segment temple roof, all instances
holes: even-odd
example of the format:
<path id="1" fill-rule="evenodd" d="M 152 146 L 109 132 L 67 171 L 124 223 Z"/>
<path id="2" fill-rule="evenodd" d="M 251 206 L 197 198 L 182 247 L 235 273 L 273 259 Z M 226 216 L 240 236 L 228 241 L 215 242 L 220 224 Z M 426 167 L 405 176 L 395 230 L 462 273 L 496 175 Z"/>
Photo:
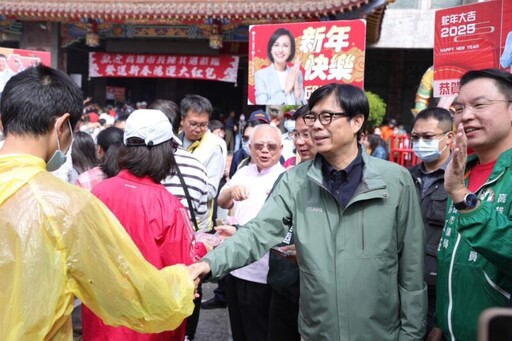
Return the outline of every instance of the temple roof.
<path id="1" fill-rule="evenodd" d="M 285 1 L 269 0 L 168 0 L 140 0 L 136 1 L 124 0 L 82 0 L 78 1 L 60 0 L 0 0 L 0 14 L 9 19 L 54 21 L 65 22 L 94 20 L 99 21 L 133 23 L 139 23 L 143 21 L 154 23 L 162 23 L 172 21 L 190 22 L 207 19 L 228 19 L 234 21 L 244 22 L 261 19 L 276 19 L 315 18 L 330 15 L 334 15 L 354 10 L 372 1 L 368 0 L 289 0 Z"/>

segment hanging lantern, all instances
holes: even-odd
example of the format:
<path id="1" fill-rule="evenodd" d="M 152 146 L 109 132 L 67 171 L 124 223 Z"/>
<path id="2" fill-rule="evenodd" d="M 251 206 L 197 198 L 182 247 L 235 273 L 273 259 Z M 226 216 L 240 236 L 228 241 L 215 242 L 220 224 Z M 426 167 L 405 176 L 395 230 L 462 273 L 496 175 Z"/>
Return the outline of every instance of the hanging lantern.
<path id="1" fill-rule="evenodd" d="M 85 44 L 90 47 L 96 47 L 100 46 L 100 37 L 97 31 L 97 22 L 94 20 L 90 20 L 90 29 L 89 27 L 87 34 L 86 32 L 86 37 Z"/>
<path id="2" fill-rule="evenodd" d="M 215 49 L 217 50 L 222 48 L 223 44 L 223 40 L 221 23 L 218 19 L 214 19 L 212 23 L 212 29 L 209 38 L 209 46 L 211 49 Z"/>
<path id="3" fill-rule="evenodd" d="M 90 32 L 86 34 L 86 40 L 85 42 L 87 46 L 92 47 L 96 47 L 100 46 L 100 37 L 98 33 Z"/>

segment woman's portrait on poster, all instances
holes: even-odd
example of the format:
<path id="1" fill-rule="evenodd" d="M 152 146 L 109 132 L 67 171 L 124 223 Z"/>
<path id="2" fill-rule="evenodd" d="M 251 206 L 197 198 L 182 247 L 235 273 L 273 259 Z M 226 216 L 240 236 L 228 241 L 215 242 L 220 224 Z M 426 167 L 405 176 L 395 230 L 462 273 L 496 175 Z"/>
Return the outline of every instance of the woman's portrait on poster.
<path id="1" fill-rule="evenodd" d="M 304 97 L 303 75 L 300 70 L 300 58 L 295 56 L 296 46 L 295 39 L 291 32 L 284 28 L 278 28 L 271 36 L 267 45 L 267 56 L 271 63 L 269 66 L 255 72 L 255 100 L 257 105 L 301 105 L 306 103 Z"/>

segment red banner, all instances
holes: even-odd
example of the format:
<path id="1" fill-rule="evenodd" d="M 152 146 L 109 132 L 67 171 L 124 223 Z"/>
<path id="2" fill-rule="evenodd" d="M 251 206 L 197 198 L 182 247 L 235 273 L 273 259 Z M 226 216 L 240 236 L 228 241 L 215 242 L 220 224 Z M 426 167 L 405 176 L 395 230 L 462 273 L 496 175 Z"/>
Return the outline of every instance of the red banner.
<path id="1" fill-rule="evenodd" d="M 205 56 L 177 55 L 139 54 L 121 54 L 89 52 L 89 77 L 124 77 L 147 78 L 178 78 L 208 80 L 220 81 L 236 83 L 239 60 L 238 56 Z"/>
<path id="2" fill-rule="evenodd" d="M 507 33 L 512 30 L 511 15 L 512 17 L 512 6 L 510 1 L 495 0 L 450 8 L 436 11 L 435 28 L 434 59 L 434 97 L 455 96 L 459 90 L 459 82 L 462 75 L 469 70 L 500 67 L 500 57 L 503 53 Z"/>
<path id="3" fill-rule="evenodd" d="M 251 26 L 249 32 L 249 59 L 248 104 L 270 104 L 274 105 L 289 104 L 299 105 L 305 103 L 313 91 L 321 86 L 332 82 L 352 84 L 362 88 L 364 83 L 364 69 L 366 34 L 366 24 L 364 20 L 308 22 L 303 23 L 263 25 Z M 286 84 L 289 73 L 293 73 L 293 80 L 295 84 L 292 91 L 288 92 L 284 90 L 290 87 Z"/>

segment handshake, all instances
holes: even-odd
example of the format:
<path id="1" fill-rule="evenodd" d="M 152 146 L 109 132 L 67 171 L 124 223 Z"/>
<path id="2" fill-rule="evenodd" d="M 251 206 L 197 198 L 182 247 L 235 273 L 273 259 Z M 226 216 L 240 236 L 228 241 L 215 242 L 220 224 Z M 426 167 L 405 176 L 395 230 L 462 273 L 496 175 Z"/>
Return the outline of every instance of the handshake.
<path id="1" fill-rule="evenodd" d="M 229 225 L 220 225 L 215 227 L 216 233 L 212 235 L 207 233 L 198 233 L 196 236 L 196 242 L 202 242 L 205 246 L 209 252 L 220 244 L 226 239 L 233 235 L 236 231 L 236 227 Z M 198 286 L 203 278 L 208 275 L 210 271 L 210 267 L 208 263 L 201 261 L 195 263 L 188 266 L 188 270 L 191 277 L 194 282 L 195 288 L 195 292 L 194 294 L 196 298 L 199 297 L 197 290 Z"/>

